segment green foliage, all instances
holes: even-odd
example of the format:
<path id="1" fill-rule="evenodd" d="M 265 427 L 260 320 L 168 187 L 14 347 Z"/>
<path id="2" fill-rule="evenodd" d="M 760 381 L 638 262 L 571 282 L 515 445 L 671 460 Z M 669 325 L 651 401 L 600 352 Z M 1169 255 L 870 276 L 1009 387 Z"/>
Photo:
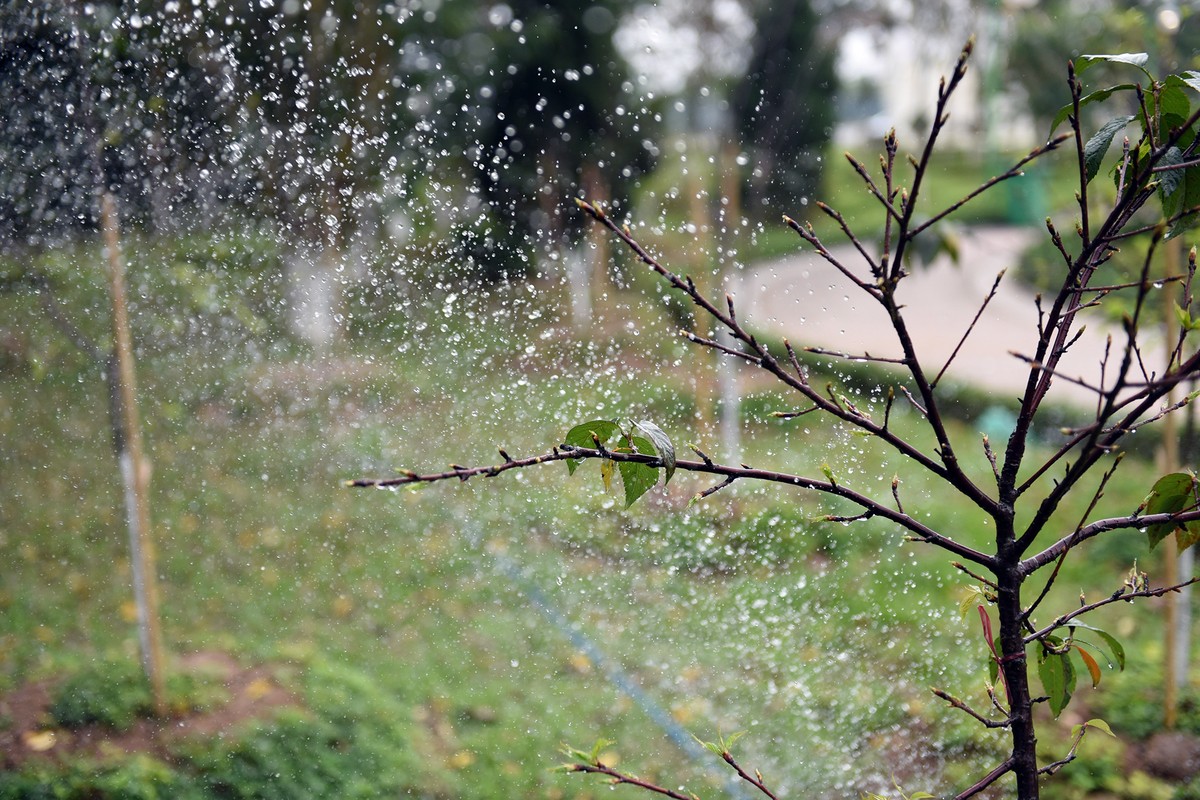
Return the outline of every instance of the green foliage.
<path id="1" fill-rule="evenodd" d="M 413 782 L 427 773 L 412 749 L 412 714 L 396 695 L 382 690 L 377 682 L 356 669 L 316 661 L 307 669 L 305 684 L 309 710 L 286 710 L 273 720 L 262 720 L 248 729 L 230 732 L 227 737 L 189 740 L 174 746 L 171 765 L 144 755 L 122 756 L 106 762 L 75 761 L 62 768 L 36 764 L 20 771 L 0 772 L 0 799 L 48 797 L 64 800 L 208 800 L 216 798 L 263 800 L 309 797 L 367 798 L 405 794 Z M 121 716 L 111 702 L 96 713 L 110 719 Z M 117 676 L 119 670 L 109 669 L 106 674 Z"/>
<path id="2" fill-rule="evenodd" d="M 211 800 L 213 796 L 205 792 L 190 779 L 163 762 L 149 756 L 138 754 L 113 762 L 74 761 L 62 767 L 40 764 L 18 771 L 0 771 L 0 800 Z"/>
<path id="3" fill-rule="evenodd" d="M 1171 473 L 1158 479 L 1144 502 L 1145 514 L 1177 513 L 1195 508 L 1200 501 L 1200 486 L 1195 475 L 1191 473 Z M 1178 547 L 1181 552 L 1196 544 L 1200 539 L 1200 520 L 1186 523 L 1167 522 L 1151 525 L 1146 528 L 1151 550 L 1170 533 L 1175 532 Z"/>
<path id="4" fill-rule="evenodd" d="M 120 730 L 128 729 L 137 718 L 153 716 L 153 700 L 143 672 L 135 662 L 123 660 L 93 663 L 73 674 L 55 689 L 49 712 L 58 725 L 69 728 L 97 724 Z M 224 692 L 214 680 L 206 677 L 171 672 L 166 678 L 168 707 L 171 713 L 181 714 L 207 707 L 221 700 Z"/>
<path id="5" fill-rule="evenodd" d="M 639 454 L 657 456 L 661 462 L 661 467 L 632 461 L 603 459 L 600 467 L 605 489 L 610 490 L 614 466 L 621 476 L 626 506 L 630 506 L 656 484 L 660 467 L 665 473 L 665 482 L 669 482 L 675 471 L 676 463 L 674 447 L 668 436 L 654 423 L 646 421 L 634 423 L 629 431 L 623 431 L 617 423 L 605 420 L 596 420 L 575 425 L 564 437 L 564 444 L 575 447 L 594 449 L 603 449 L 613 436 L 619 433 L 620 444 L 610 449 L 613 454 Z M 580 463 L 580 459 L 566 459 L 569 474 L 573 474 Z M 638 430 L 647 436 L 634 436 L 632 430 Z"/>

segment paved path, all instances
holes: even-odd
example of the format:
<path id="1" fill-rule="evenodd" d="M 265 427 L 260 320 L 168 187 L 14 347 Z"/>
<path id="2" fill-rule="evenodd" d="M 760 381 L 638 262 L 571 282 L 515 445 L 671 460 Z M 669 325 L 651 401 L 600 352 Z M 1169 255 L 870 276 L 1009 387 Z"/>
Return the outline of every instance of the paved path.
<path id="1" fill-rule="evenodd" d="M 895 358 L 901 354 L 894 332 L 881 307 L 808 247 L 798 254 L 749 268 L 732 286 L 742 318 L 790 340 L 794 346 L 814 346 L 841 352 Z M 960 257 L 957 265 L 940 256 L 931 266 L 917 269 L 901 283 L 900 298 L 915 347 L 929 375 L 936 375 L 959 342 L 1001 270 L 1014 268 L 1019 254 L 1039 236 L 1036 230 L 992 227 L 964 230 L 960 239 Z M 1030 367 L 1012 355 L 1012 351 L 1032 356 L 1036 342 L 1038 313 L 1033 292 L 1019 285 L 1010 271 L 946 374 L 949 378 L 992 391 L 998 396 L 1017 398 L 1023 393 Z M 1112 331 L 1114 344 L 1122 343 L 1124 336 L 1093 315 L 1085 320 L 1087 329 L 1063 362 L 1062 373 L 1097 381 L 1108 333 Z M 1058 379 L 1052 388 L 1049 399 L 1089 406 L 1094 403 L 1094 395 L 1073 383 Z M 840 262 L 868 276 L 870 272 L 852 246 L 833 248 Z"/>

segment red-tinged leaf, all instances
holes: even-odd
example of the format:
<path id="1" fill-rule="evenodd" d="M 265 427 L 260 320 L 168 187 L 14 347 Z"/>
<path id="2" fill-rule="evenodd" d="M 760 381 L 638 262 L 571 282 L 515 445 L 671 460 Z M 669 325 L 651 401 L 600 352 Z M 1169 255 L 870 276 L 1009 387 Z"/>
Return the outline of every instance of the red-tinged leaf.
<path id="1" fill-rule="evenodd" d="M 1099 665 L 1091 655 L 1079 645 L 1074 645 L 1092 678 L 1093 688 L 1098 687 L 1102 676 Z"/>
<path id="2" fill-rule="evenodd" d="M 993 644 L 994 639 L 990 617 L 984 607 L 981 604 L 978 609 L 985 638 L 995 657 L 1000 658 L 996 648 Z"/>

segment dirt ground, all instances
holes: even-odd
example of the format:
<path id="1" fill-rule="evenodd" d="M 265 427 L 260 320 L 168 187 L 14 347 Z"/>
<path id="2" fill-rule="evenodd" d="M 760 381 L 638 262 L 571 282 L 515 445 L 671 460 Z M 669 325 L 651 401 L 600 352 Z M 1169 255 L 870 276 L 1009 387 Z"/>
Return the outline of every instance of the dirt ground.
<path id="1" fill-rule="evenodd" d="M 186 738 L 215 736 L 256 720 L 267 718 L 281 707 L 301 705 L 296 698 L 274 682 L 268 667 L 242 667 L 225 653 L 203 652 L 181 657 L 176 667 L 184 672 L 194 670 L 218 676 L 223 682 L 229 701 L 219 707 L 163 720 L 140 719 L 127 731 L 115 731 L 104 726 L 92 725 L 70 730 L 55 727 L 48 712 L 54 685 L 45 681 L 28 684 L 0 698 L 0 715 L 7 723 L 0 730 L 0 770 L 17 769 L 32 759 L 60 762 L 77 756 L 95 756 L 112 752 L 147 753 L 161 757 L 166 755 L 170 743 Z"/>

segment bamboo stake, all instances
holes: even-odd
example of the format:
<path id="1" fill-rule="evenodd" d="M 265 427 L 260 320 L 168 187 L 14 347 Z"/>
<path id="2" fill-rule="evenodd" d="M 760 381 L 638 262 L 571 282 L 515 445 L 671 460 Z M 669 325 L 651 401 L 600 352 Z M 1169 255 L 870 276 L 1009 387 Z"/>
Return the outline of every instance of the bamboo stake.
<path id="1" fill-rule="evenodd" d="M 114 345 L 114 368 L 109 376 L 114 405 L 113 423 L 114 441 L 122 476 L 135 599 L 137 607 L 140 645 L 144 672 L 150 684 L 156 716 L 165 716 L 167 709 L 162 665 L 163 661 L 154 547 L 150 532 L 149 489 L 150 465 L 143 450 L 136 398 L 134 362 L 126 301 L 123 258 L 121 253 L 115 200 L 109 192 L 101 195 L 101 211 L 104 247 L 107 257 L 112 306 Z"/>

